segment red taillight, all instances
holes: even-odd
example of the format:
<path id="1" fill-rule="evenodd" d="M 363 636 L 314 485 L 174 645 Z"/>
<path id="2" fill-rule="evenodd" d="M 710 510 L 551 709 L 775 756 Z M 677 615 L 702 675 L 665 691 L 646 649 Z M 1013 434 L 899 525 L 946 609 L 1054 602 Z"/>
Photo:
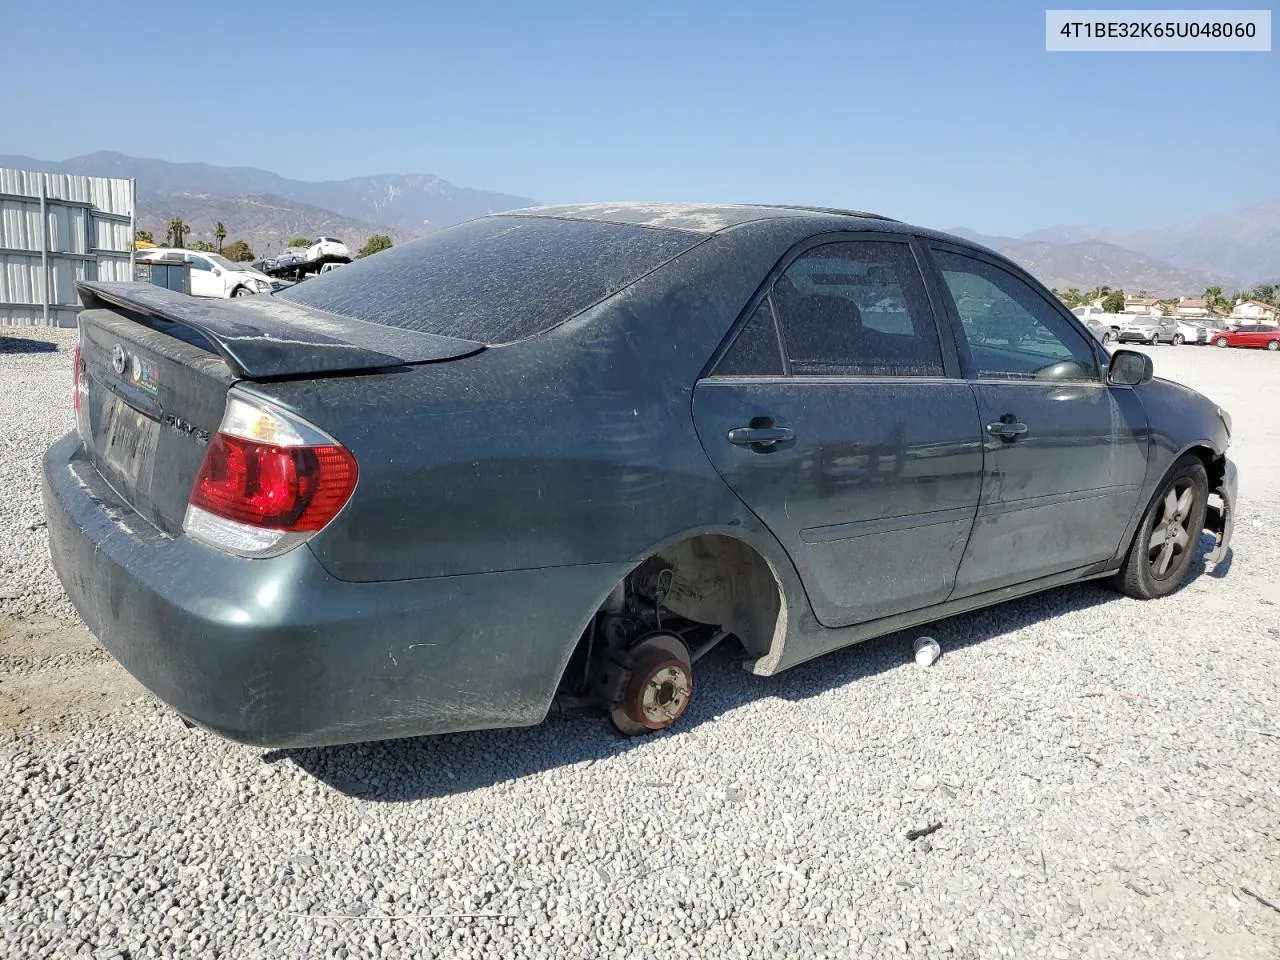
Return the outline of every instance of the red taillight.
<path id="1" fill-rule="evenodd" d="M 351 453 L 335 439 L 294 414 L 233 388 L 230 392 L 221 425 L 212 438 L 195 481 L 182 527 L 189 537 L 221 551 L 246 558 L 276 557 L 294 549 L 326 526 L 345 507 L 357 484 L 357 462 Z"/>
<path id="2" fill-rule="evenodd" d="M 297 446 L 276 446 L 221 433 L 214 435 L 198 475 L 189 504 L 222 519 L 249 526 L 296 533 L 319 531 L 343 508 L 354 489 L 357 477 L 357 462 L 345 448 L 337 445 Z"/>

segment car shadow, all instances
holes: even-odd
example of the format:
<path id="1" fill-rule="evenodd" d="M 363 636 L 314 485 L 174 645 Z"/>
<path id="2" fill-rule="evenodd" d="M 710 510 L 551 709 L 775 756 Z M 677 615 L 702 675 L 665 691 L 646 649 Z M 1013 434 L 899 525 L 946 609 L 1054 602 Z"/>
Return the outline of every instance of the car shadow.
<path id="1" fill-rule="evenodd" d="M 11 353 L 15 354 L 56 352 L 59 348 L 56 343 L 48 341 L 4 334 L 0 336 L 0 353 Z"/>
<path id="2" fill-rule="evenodd" d="M 700 659 L 697 668 L 698 693 L 681 722 L 671 730 L 636 739 L 618 736 L 602 715 L 576 716 L 554 714 L 540 725 L 318 748 L 292 748 L 267 751 L 261 756 L 264 763 L 290 762 L 339 793 L 378 802 L 402 802 L 443 797 L 513 781 L 543 771 L 612 757 L 662 738 L 685 736 L 699 725 L 766 696 L 793 701 L 805 700 L 912 662 L 914 638 L 925 633 L 938 639 L 945 655 L 1064 614 L 1114 601 L 1118 595 L 1097 583 L 1086 583 L 1057 589 L 860 643 L 825 655 L 771 677 L 757 677 L 741 669 L 742 650 L 728 643 Z"/>
<path id="3" fill-rule="evenodd" d="M 1217 579 L 1224 579 L 1229 572 L 1234 560 L 1234 549 L 1229 546 L 1226 553 L 1220 562 L 1211 570 L 1207 569 L 1207 556 L 1214 548 L 1216 541 L 1215 535 L 1206 532 L 1202 534 L 1198 544 L 1199 549 L 1193 560 L 1189 574 L 1174 592 L 1179 593 L 1197 580 L 1202 575 Z"/>

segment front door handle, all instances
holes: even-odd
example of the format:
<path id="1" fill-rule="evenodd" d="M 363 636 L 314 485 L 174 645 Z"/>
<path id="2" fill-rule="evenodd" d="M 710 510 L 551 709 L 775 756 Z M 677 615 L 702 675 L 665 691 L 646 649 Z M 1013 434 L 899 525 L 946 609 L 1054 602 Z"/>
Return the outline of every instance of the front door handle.
<path id="1" fill-rule="evenodd" d="M 740 427 L 729 430 L 727 437 L 730 443 L 743 446 L 748 446 L 758 449 L 772 449 L 779 443 L 784 443 L 794 440 L 795 436 L 794 431 L 785 427 L 769 426 L 771 427 Z"/>
<path id="2" fill-rule="evenodd" d="M 1029 432 L 1029 428 L 1025 423 L 1009 420 L 1003 420 L 987 424 L 987 431 L 990 435 L 998 436 L 1002 439 L 1011 441 Z"/>

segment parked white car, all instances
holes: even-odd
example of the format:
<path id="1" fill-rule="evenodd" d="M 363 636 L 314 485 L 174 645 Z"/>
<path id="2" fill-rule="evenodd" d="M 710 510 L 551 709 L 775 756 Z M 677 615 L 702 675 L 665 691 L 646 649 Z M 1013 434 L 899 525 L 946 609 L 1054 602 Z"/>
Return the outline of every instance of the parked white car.
<path id="1" fill-rule="evenodd" d="M 1118 332 L 1124 322 L 1131 318 L 1127 315 L 1106 312 L 1099 307 L 1089 305 L 1083 305 L 1072 308 L 1072 312 L 1084 322 L 1109 326 L 1113 332 Z"/>
<path id="2" fill-rule="evenodd" d="M 1176 331 L 1174 344 L 1183 343 L 1206 345 L 1210 342 L 1210 329 L 1204 325 L 1192 323 L 1178 318 L 1176 322 Z"/>
<path id="3" fill-rule="evenodd" d="M 277 289 L 275 282 L 265 274 L 246 264 L 235 264 L 218 254 L 174 248 L 154 248 L 136 252 L 137 261 L 158 260 L 172 262 L 187 262 L 190 266 L 190 294 L 197 297 L 224 298 L 247 296 L 270 291 Z"/>
<path id="4" fill-rule="evenodd" d="M 331 256 L 351 258 L 347 247 L 340 239 L 322 236 L 316 239 L 312 245 L 307 249 L 306 258 L 310 261 L 318 260 L 324 257 Z"/>

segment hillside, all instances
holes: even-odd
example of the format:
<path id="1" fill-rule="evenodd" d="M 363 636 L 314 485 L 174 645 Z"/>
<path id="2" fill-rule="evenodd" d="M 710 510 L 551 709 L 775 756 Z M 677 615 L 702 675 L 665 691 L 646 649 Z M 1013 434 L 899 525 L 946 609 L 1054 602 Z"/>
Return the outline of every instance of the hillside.
<path id="1" fill-rule="evenodd" d="M 379 224 L 413 235 L 501 210 L 535 205 L 532 198 L 456 186 L 432 174 L 389 174 L 319 182 L 297 180 L 252 167 L 224 167 L 201 163 L 174 163 L 158 159 L 136 158 L 113 152 L 100 152 L 53 162 L 22 156 L 0 156 L 0 166 L 51 172 L 69 172 L 108 177 L 131 178 L 137 180 L 139 210 L 155 209 L 158 198 L 175 196 L 222 197 L 268 195 L 333 212 L 357 221 Z M 228 218 L 219 217 L 230 227 Z"/>
<path id="2" fill-rule="evenodd" d="M 179 216 L 193 229 L 186 240 L 188 244 L 197 240 L 214 241 L 214 224 L 220 220 L 228 229 L 227 240 L 244 239 L 258 257 L 283 250 L 294 236 L 334 236 L 344 241 L 354 253 L 374 233 L 388 233 L 397 244 L 411 239 L 414 234 L 343 216 L 330 210 L 299 203 L 269 193 L 245 196 L 223 197 L 179 195 L 159 195 L 140 203 L 139 227 L 151 232 L 158 242 L 162 242 L 170 220 Z"/>
<path id="3" fill-rule="evenodd" d="M 1178 266 L 1232 278 L 1230 286 L 1252 285 L 1280 273 L 1280 200 L 1272 200 L 1226 213 L 1179 220 L 1159 229 L 1123 230 L 1093 225 L 1060 225 L 1025 234 L 1020 240 L 1046 242 L 1059 245 L 1096 240 L 1133 250 Z"/>
<path id="4" fill-rule="evenodd" d="M 1210 273 L 1182 268 L 1109 243 L 1096 240 L 1060 244 L 1018 241 L 1004 245 L 999 251 L 1021 265 L 1048 286 L 1063 289 L 1074 287 L 1084 290 L 1103 285 L 1131 292 L 1145 289 L 1152 296 L 1165 297 L 1199 292 L 1216 283 L 1230 289 L 1234 281 Z"/>

